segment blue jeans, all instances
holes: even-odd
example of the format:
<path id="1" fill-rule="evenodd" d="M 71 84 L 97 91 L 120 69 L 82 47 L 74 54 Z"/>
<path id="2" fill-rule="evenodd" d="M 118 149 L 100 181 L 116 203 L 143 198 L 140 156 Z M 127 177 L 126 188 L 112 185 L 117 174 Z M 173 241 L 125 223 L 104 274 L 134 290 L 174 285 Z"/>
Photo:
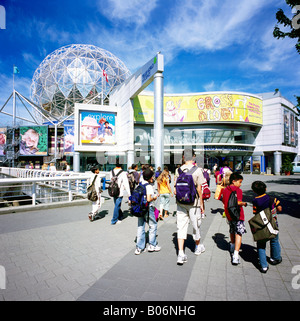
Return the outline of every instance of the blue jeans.
<path id="1" fill-rule="evenodd" d="M 115 206 L 114 208 L 113 217 L 111 221 L 111 224 L 115 224 L 117 221 L 122 219 L 123 214 L 121 210 L 121 205 L 123 197 L 114 197 L 114 202 Z"/>
<path id="2" fill-rule="evenodd" d="M 281 257 L 281 249 L 279 241 L 279 234 L 276 234 L 278 235 L 274 238 L 270 240 L 270 257 L 275 260 L 279 260 Z M 268 265 L 266 257 L 266 243 L 269 241 L 263 241 L 265 240 L 261 241 L 257 241 L 257 247 L 258 255 L 260 262 L 261 267 L 264 268 L 268 267 Z"/>
<path id="3" fill-rule="evenodd" d="M 147 214 L 143 217 L 138 217 L 137 241 L 137 247 L 142 250 L 145 249 L 146 245 L 145 230 L 145 225 L 148 218 L 148 214 Z M 157 245 L 156 236 L 157 228 L 157 224 L 154 213 L 154 207 L 150 206 L 149 211 L 149 223 L 148 221 L 149 229 L 149 244 L 155 246 Z"/>

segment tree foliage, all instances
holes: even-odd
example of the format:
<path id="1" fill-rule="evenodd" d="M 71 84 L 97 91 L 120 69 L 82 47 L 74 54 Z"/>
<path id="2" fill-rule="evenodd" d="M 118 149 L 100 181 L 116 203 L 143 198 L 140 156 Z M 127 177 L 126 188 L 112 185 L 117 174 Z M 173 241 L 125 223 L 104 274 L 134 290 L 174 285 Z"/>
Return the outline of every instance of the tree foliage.
<path id="1" fill-rule="evenodd" d="M 298 20 L 297 22 L 298 26 L 300 24 L 299 19 L 295 18 L 297 15 L 299 18 L 300 8 L 298 7 L 291 20 L 285 14 L 282 9 L 279 9 L 276 14 L 276 18 L 279 24 L 283 25 L 285 27 L 290 27 L 291 30 L 287 32 L 281 31 L 277 24 L 274 28 L 273 35 L 273 36 L 278 39 L 288 37 L 292 39 L 297 39 L 297 43 L 296 43 L 295 47 L 298 53 L 300 54 L 300 28 L 296 28 L 296 30 L 293 26 L 293 21 Z M 291 8 L 291 9 L 295 7 L 296 6 L 300 6 L 300 0 L 286 0 L 287 6 L 288 4 Z M 298 116 L 297 119 L 299 122 L 300 110 L 300 96 L 295 96 L 297 100 L 297 105 L 294 107 L 296 107 Z"/>

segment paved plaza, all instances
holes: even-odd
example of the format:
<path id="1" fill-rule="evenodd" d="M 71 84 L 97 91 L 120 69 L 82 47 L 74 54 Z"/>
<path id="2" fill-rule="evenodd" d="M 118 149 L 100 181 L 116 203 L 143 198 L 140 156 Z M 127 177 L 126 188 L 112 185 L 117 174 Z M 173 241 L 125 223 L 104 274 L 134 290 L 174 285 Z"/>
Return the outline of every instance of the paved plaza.
<path id="1" fill-rule="evenodd" d="M 91 223 L 87 217 L 92 205 L 88 202 L 71 206 L 20 212 L 0 215 L 0 265 L 5 274 L 5 288 L 0 290 L 0 301 L 184 301 L 220 300 L 229 301 L 239 300 L 300 301 L 300 175 L 286 176 L 245 175 L 242 187 L 244 194 L 244 201 L 250 202 L 254 195 L 250 188 L 252 181 L 261 179 L 267 184 L 269 193 L 282 201 L 283 213 L 279 215 L 280 238 L 283 262 L 276 266 L 271 266 L 267 274 L 261 274 L 257 267 L 256 245 L 253 241 L 248 222 L 246 222 L 247 233 L 243 237 L 243 242 L 240 254 L 241 264 L 237 266 L 232 266 L 228 249 L 229 236 L 227 221 L 222 217 L 223 207 L 221 202 L 211 198 L 206 204 L 206 218 L 202 220 L 202 238 L 206 251 L 199 256 L 193 255 L 194 247 L 191 225 L 186 243 L 188 262 L 181 266 L 176 265 L 177 251 L 176 208 L 174 197 L 172 198 L 169 217 L 158 223 L 158 242 L 162 248 L 160 252 L 153 253 L 145 252 L 138 256 L 134 255 L 137 226 L 137 218 L 129 216 L 128 205 L 124 197 L 122 205 L 125 217 L 121 224 L 110 225 L 113 209 L 113 200 L 107 196 L 107 190 L 103 194 L 106 199 L 96 220 Z M 246 221 L 252 217 L 252 207 L 248 206 L 245 210 Z M 212 179 L 211 190 L 215 191 L 215 184 Z"/>

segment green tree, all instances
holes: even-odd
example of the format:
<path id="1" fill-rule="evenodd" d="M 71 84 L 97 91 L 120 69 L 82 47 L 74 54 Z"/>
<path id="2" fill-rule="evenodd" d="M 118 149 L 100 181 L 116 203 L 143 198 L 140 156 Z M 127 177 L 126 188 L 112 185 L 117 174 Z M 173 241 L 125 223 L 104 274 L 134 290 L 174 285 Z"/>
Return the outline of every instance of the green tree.
<path id="1" fill-rule="evenodd" d="M 279 24 L 283 25 L 285 27 L 289 27 L 290 31 L 285 32 L 281 31 L 277 24 L 274 28 L 273 35 L 273 36 L 278 39 L 288 37 L 292 39 L 296 39 L 297 41 L 295 47 L 298 53 L 300 54 L 300 0 L 286 0 L 287 5 L 291 7 L 291 9 L 295 8 L 296 9 L 294 14 L 292 18 L 290 19 L 285 15 L 282 9 L 279 9 L 276 14 L 276 18 Z M 300 96 L 295 96 L 297 100 L 297 104 L 295 107 L 297 110 L 297 119 L 299 122 L 300 112 Z"/>

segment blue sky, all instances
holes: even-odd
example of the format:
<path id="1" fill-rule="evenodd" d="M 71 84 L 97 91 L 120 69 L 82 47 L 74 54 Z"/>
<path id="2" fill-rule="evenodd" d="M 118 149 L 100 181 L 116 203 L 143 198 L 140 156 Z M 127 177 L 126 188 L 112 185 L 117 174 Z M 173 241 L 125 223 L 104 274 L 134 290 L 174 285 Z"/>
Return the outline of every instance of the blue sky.
<path id="1" fill-rule="evenodd" d="M 53 0 L 49 1 L 23 0 L 0 0 L 0 5 L 4 6 L 6 11 L 6 30 L 0 30 L 0 107 L 12 92 L 12 72 L 14 63 L 20 72 L 15 78 L 15 89 L 30 99 L 30 85 L 35 70 L 46 56 L 60 47 L 74 43 L 92 44 L 107 50 L 122 60 L 132 73 L 149 60 L 160 50 L 165 57 L 164 85 L 166 93 L 183 93 L 213 91 L 239 91 L 251 93 L 273 92 L 277 88 L 289 100 L 296 104 L 295 95 L 300 95 L 300 58 L 295 49 L 296 40 L 289 39 L 279 40 L 275 39 L 272 34 L 276 21 L 275 14 L 280 7 L 291 18 L 292 12 L 284 0 L 113 0 Z"/>

